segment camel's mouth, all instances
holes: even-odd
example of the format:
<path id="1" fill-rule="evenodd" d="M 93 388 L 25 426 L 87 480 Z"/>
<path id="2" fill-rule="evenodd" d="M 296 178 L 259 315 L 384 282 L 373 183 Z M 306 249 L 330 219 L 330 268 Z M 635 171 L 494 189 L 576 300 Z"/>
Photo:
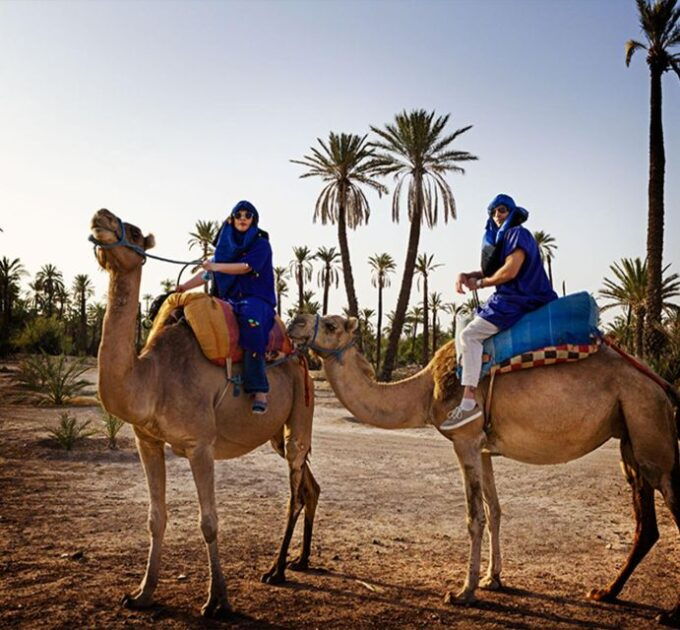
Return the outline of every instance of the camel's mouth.
<path id="1" fill-rule="evenodd" d="M 309 342 L 311 335 L 308 329 L 307 323 L 299 317 L 290 322 L 287 328 L 287 334 L 294 346 L 300 346 Z"/>
<path id="2" fill-rule="evenodd" d="M 118 233 L 118 223 L 115 217 L 108 211 L 104 210 L 100 210 L 92 217 L 90 229 L 92 236 L 98 241 L 102 243 L 113 243 L 118 241 L 120 237 Z"/>

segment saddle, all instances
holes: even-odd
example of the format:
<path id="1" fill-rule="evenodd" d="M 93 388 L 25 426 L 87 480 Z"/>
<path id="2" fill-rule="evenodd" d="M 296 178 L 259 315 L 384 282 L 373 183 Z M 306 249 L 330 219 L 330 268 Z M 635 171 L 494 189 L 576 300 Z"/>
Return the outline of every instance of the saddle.
<path id="1" fill-rule="evenodd" d="M 224 367 L 229 359 L 233 364 L 243 361 L 243 350 L 239 344 L 239 330 L 237 320 L 230 303 L 203 293 L 191 292 L 187 293 L 171 293 L 163 302 L 154 318 L 145 348 L 150 346 L 165 325 L 178 321 L 180 311 L 194 333 L 205 356 L 216 365 Z M 265 359 L 270 362 L 293 353 L 294 348 L 287 334 L 283 321 L 277 315 L 269 336 Z"/>

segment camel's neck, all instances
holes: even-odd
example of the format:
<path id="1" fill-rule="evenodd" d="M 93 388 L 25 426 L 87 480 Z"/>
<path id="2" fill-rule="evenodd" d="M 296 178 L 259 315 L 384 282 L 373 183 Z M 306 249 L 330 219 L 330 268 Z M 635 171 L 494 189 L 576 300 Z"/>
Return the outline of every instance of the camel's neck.
<path id="1" fill-rule="evenodd" d="M 395 429 L 424 426 L 428 423 L 434 387 L 432 374 L 428 366 L 408 379 L 391 383 L 378 383 L 362 367 L 363 359 L 355 348 L 350 348 L 345 354 L 341 363 L 335 358 L 325 360 L 324 367 L 329 383 L 344 406 L 361 422 L 382 428 Z"/>
<path id="2" fill-rule="evenodd" d="M 110 271 L 110 277 L 107 308 L 103 324 L 102 338 L 99 350 L 98 361 L 99 394 L 103 404 L 109 412 L 129 422 L 141 419 L 140 407 L 143 403 L 138 393 L 145 390 L 140 387 L 141 369 L 135 346 L 135 340 L 141 273 L 141 268 L 133 272 L 121 273 Z"/>

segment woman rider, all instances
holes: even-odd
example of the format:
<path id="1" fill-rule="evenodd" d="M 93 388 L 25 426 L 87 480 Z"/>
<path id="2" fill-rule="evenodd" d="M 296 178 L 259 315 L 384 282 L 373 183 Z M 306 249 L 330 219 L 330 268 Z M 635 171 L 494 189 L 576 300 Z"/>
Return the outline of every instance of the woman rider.
<path id="1" fill-rule="evenodd" d="M 212 275 L 214 279 L 213 294 L 231 304 L 239 325 L 240 343 L 244 351 L 243 369 L 244 391 L 254 394 L 252 413 L 263 414 L 267 409 L 267 394 L 269 387 L 266 375 L 264 357 L 275 314 L 276 301 L 272 260 L 272 252 L 267 233 L 258 228 L 259 215 L 255 207 L 249 202 L 244 200 L 237 203 L 222 226 L 218 235 L 213 259 L 202 263 L 203 271 L 177 287 L 177 291 L 182 292 L 204 284 Z"/>
<path id="2" fill-rule="evenodd" d="M 482 270 L 459 274 L 455 286 L 457 293 L 464 293 L 463 286 L 470 290 L 494 286 L 496 290 L 461 333 L 462 372 L 461 383 L 464 387 L 464 393 L 460 405 L 451 411 L 439 428 L 444 431 L 456 429 L 482 416 L 482 412 L 476 404 L 475 392 L 480 378 L 484 340 L 513 325 L 525 314 L 557 298 L 543 267 L 537 243 L 530 231 L 520 225 L 529 217 L 528 211 L 516 205 L 510 195 L 498 194 L 488 206 L 488 219 L 482 247 Z"/>

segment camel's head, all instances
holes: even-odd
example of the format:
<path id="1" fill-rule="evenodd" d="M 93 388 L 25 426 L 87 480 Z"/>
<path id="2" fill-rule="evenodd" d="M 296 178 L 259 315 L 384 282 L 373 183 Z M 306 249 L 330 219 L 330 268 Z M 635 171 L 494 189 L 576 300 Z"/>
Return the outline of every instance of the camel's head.
<path id="1" fill-rule="evenodd" d="M 358 324 L 357 318 L 352 317 L 346 318 L 336 315 L 320 316 L 309 314 L 299 314 L 288 324 L 288 335 L 295 344 L 310 347 L 323 357 L 325 352 L 332 353 L 348 346 L 353 340 Z"/>
<path id="2" fill-rule="evenodd" d="M 153 235 L 143 236 L 141 230 L 133 225 L 121 222 L 114 214 L 104 208 L 94 214 L 91 223 L 91 234 L 96 241 L 104 245 L 116 243 L 121 240 L 121 226 L 124 231 L 127 241 L 145 251 L 154 246 L 155 242 Z M 96 256 L 99 263 L 104 269 L 122 272 L 134 270 L 143 263 L 144 259 L 141 255 L 128 247 L 122 245 L 109 248 L 100 247 L 96 248 Z"/>

